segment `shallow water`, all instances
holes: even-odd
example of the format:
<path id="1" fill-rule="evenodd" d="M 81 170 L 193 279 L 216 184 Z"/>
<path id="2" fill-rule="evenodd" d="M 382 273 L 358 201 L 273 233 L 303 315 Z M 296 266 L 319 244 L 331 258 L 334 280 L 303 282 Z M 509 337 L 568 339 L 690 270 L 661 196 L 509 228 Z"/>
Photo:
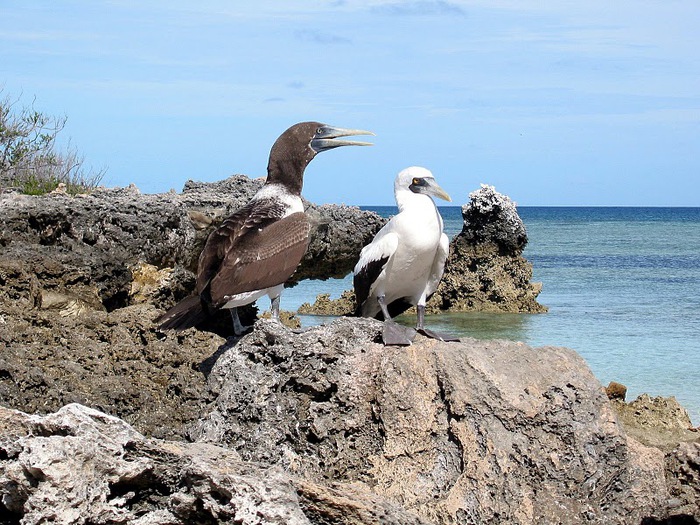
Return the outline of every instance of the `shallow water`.
<path id="1" fill-rule="evenodd" d="M 574 348 L 586 361 L 603 385 L 615 380 L 628 386 L 628 401 L 643 393 L 666 396 L 674 395 L 689 412 L 695 425 L 700 424 L 700 208 L 520 207 L 519 212 L 528 230 L 529 242 L 524 254 L 534 265 L 534 280 L 544 283 L 538 301 L 551 309 L 545 314 L 514 314 L 448 313 L 427 317 L 426 321 L 432 328 L 482 339 L 503 339 L 523 341 L 532 346 L 554 345 Z M 282 308 L 294 311 L 304 301 L 312 302 L 318 293 L 330 293 L 334 299 L 344 290 L 353 287 L 349 276 L 344 279 L 305 282 L 283 293 Z M 440 207 L 450 238 L 461 230 L 461 212 L 459 207 Z M 302 316 L 302 324 L 308 326 L 327 321 L 324 317 Z M 370 207 L 386 217 L 397 211 L 393 207 Z"/>

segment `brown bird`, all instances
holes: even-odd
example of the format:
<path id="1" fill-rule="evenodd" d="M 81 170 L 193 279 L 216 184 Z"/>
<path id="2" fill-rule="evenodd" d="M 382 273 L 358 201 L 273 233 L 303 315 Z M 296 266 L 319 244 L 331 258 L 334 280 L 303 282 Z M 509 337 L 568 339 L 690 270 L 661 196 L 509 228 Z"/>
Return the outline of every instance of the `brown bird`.
<path id="1" fill-rule="evenodd" d="M 288 278 L 293 274 L 307 249 L 312 225 L 303 207 L 301 196 L 305 168 L 318 153 L 341 146 L 354 145 L 365 146 L 371 143 L 349 140 L 337 140 L 341 137 L 356 135 L 374 135 L 368 131 L 339 128 L 316 122 L 303 122 L 290 127 L 276 140 L 270 152 L 266 182 L 247 204 L 235 212 L 210 234 L 199 258 L 195 294 L 183 300 L 156 320 L 161 330 L 183 330 L 197 325 L 218 309 L 230 309 L 236 335 L 240 335 L 244 330 L 237 313 L 237 307 L 250 304 L 266 294 L 271 299 L 271 318 L 279 322 L 280 295 Z"/>

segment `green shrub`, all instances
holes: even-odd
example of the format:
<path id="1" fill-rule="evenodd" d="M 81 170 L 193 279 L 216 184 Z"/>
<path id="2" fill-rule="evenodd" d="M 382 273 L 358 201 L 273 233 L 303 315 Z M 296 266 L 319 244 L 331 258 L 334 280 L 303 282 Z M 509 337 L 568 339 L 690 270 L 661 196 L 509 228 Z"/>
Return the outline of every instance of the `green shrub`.
<path id="1" fill-rule="evenodd" d="M 18 100 L 8 97 L 0 98 L 0 188 L 15 188 L 24 193 L 36 195 L 50 192 L 57 188 L 61 183 L 65 184 L 67 192 L 73 194 L 88 192 L 98 186 L 106 172 L 106 168 L 96 171 L 84 168 L 84 158 L 69 144 L 65 150 L 60 151 L 56 143 L 57 136 L 64 128 L 68 118 L 48 116 L 34 109 L 33 105 L 18 107 Z"/>

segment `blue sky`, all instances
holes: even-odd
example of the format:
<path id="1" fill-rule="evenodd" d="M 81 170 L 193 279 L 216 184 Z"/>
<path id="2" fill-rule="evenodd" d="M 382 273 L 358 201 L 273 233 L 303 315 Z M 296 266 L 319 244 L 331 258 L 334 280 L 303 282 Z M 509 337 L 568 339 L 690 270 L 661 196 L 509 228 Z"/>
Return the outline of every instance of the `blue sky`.
<path id="1" fill-rule="evenodd" d="M 0 83 L 5 95 L 19 95 L 45 113 L 69 117 L 64 134 L 94 168 L 108 167 L 105 184 L 123 186 L 133 182 L 145 193 L 180 190 L 187 179 L 214 181 L 236 173 L 264 177 L 269 149 L 278 135 L 295 122 L 309 120 L 375 131 L 372 148 L 342 148 L 319 155 L 307 169 L 303 196 L 313 201 L 371 205 L 392 204 L 395 173 L 410 165 L 427 166 L 459 205 L 482 183 L 491 184 L 521 205 L 700 205 L 700 2 L 692 1 L 490 1 L 429 0 L 409 1 L 181 1 L 3 0 L 0 4 Z"/>

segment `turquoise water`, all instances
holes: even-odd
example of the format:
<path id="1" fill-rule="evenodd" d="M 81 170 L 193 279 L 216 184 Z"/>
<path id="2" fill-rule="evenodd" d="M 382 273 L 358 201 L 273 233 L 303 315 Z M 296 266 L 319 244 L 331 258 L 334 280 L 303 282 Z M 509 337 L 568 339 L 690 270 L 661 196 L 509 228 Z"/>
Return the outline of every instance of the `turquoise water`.
<path id="1" fill-rule="evenodd" d="M 533 346 L 553 345 L 573 348 L 586 360 L 602 384 L 615 380 L 628 386 L 628 401 L 643 393 L 666 396 L 674 395 L 689 412 L 695 425 L 700 424 L 700 208 L 522 207 L 518 210 L 526 226 L 530 240 L 524 254 L 534 265 L 534 280 L 544 283 L 538 301 L 551 309 L 545 314 L 441 314 L 427 318 L 428 324 L 434 328 L 483 339 L 497 338 L 521 341 Z M 312 301 L 318 293 L 330 293 L 333 298 L 352 286 L 351 276 L 341 280 L 308 281 L 286 291 L 282 298 L 283 308 L 294 310 L 304 301 Z M 461 230 L 462 223 L 460 207 L 440 207 L 447 233 L 452 237 Z M 387 217 L 397 211 L 394 207 L 367 207 Z M 306 326 L 322 322 L 323 318 L 303 315 L 302 322 Z"/>

